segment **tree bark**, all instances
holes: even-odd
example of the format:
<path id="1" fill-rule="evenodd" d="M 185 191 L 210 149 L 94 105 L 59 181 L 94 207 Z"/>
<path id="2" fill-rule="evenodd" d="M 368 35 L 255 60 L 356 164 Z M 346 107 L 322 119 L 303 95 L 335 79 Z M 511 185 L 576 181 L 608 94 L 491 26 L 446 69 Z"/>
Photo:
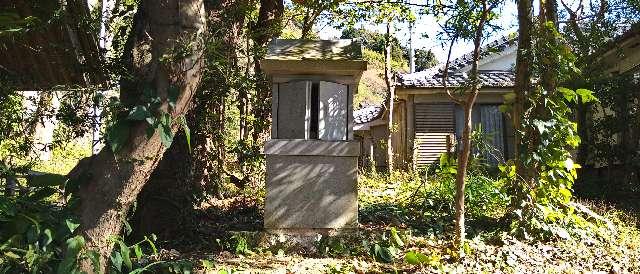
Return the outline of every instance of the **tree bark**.
<path id="1" fill-rule="evenodd" d="M 282 20 L 284 12 L 284 5 L 283 0 L 260 0 L 260 7 L 257 21 L 252 25 L 251 32 L 253 43 L 254 75 L 256 79 L 256 89 L 255 100 L 253 105 L 255 110 L 254 112 L 255 116 L 252 127 L 252 141 L 254 145 L 258 144 L 267 129 L 269 125 L 268 120 L 270 116 L 271 100 L 271 89 L 265 76 L 260 67 L 260 60 L 265 56 L 267 44 L 273 37 L 277 37 L 281 32 L 282 28 Z"/>
<path id="2" fill-rule="evenodd" d="M 393 107 L 395 96 L 394 87 L 392 82 L 391 59 L 391 33 L 392 23 L 388 22 L 386 27 L 385 56 L 385 81 L 387 89 L 388 95 L 387 107 L 388 119 L 388 125 L 387 148 L 387 161 L 388 171 L 390 175 L 393 171 L 394 167 L 394 157 L 392 144 L 393 130 Z"/>
<path id="3" fill-rule="evenodd" d="M 195 227 L 194 214 L 195 216 L 194 206 L 197 194 L 202 192 L 202 186 L 194 181 L 192 175 L 193 159 L 189 152 L 184 132 L 180 132 L 176 137 L 170 148 L 165 151 L 163 157 L 138 196 L 136 210 L 130 221 L 133 231 L 132 237 L 136 240 L 140 240 L 154 233 L 161 240 L 184 240 L 178 237 L 184 235 L 179 232 L 190 231 Z"/>
<path id="4" fill-rule="evenodd" d="M 518 38 L 518 48 L 516 62 L 515 91 L 515 100 L 512 111 L 512 121 L 515 134 L 514 143 L 514 154 L 517 176 L 526 181 L 528 177 L 521 156 L 522 138 L 521 134 L 522 130 L 521 120 L 523 115 L 526 97 L 531 90 L 531 77 L 532 75 L 531 68 L 533 60 L 532 43 L 533 11 L 532 7 L 533 5 L 533 0 L 518 0 L 517 4 L 518 12 L 519 35 Z"/>
<path id="5" fill-rule="evenodd" d="M 134 21 L 134 28 L 127 44 L 130 50 L 125 50 L 124 61 L 128 66 L 131 77 L 125 78 L 121 84 L 121 99 L 126 107 L 141 104 L 143 87 L 152 87 L 163 102 L 159 109 L 169 113 L 174 121 L 189 110 L 194 93 L 200 83 L 202 62 L 200 58 L 201 48 L 192 48 L 191 53 L 179 59 L 167 61 L 162 59 L 177 48 L 184 48 L 186 42 L 199 37 L 205 29 L 203 0 L 168 0 L 160 1 L 142 0 Z M 100 268 L 104 270 L 112 248 L 112 243 L 108 238 L 120 234 L 125 215 L 161 159 L 165 148 L 162 144 L 158 130 L 150 137 L 146 136 L 147 125 L 143 122 L 129 122 L 129 132 L 126 145 L 114 153 L 107 145 L 100 153 L 80 162 L 68 176 L 80 181 L 79 196 L 81 202 L 78 211 L 80 222 L 79 233 L 85 237 L 87 248 L 98 252 L 100 256 Z M 174 108 L 168 108 L 168 89 L 173 86 L 181 90 Z M 81 266 L 84 271 L 93 272 L 91 262 L 83 261 Z M 175 122 L 171 126 L 171 133 L 177 132 L 179 125 Z"/>
<path id="6" fill-rule="evenodd" d="M 475 103 L 479 90 L 481 84 L 478 77 L 478 65 L 480 57 L 480 51 L 484 28 L 489 13 L 493 7 L 487 5 L 486 1 L 483 1 L 483 8 L 481 16 L 474 34 L 474 40 L 473 63 L 470 71 L 471 91 L 467 93 L 462 106 L 465 113 L 465 121 L 461 143 L 462 147 L 459 154 L 456 178 L 455 211 L 455 235 L 454 244 L 458 250 L 462 253 L 461 248 L 466 235 L 465 226 L 465 189 L 467 169 L 468 165 L 471 148 L 471 141 L 472 121 L 471 117 L 473 107 Z"/>
<path id="7" fill-rule="evenodd" d="M 547 0 L 545 1 L 540 1 L 539 14 L 538 18 L 539 24 L 538 30 L 539 36 L 537 37 L 536 44 L 537 49 L 536 54 L 540 57 L 539 60 L 541 71 L 540 84 L 547 93 L 541 94 L 542 97 L 549 96 L 553 93 L 557 92 L 558 79 L 557 70 L 559 66 L 557 62 L 557 58 L 548 58 L 548 56 L 555 56 L 556 53 L 550 50 L 559 47 L 559 41 L 554 33 L 557 28 L 558 22 L 557 9 L 555 0 Z M 537 148 L 540 143 L 540 135 L 538 131 L 530 127 L 531 128 L 525 129 L 525 136 L 523 141 L 527 144 L 527 153 Z M 533 165 L 529 165 L 522 170 L 526 173 L 525 179 L 531 189 L 537 188 L 537 182 L 540 166 Z M 549 118 L 550 114 L 544 104 L 538 104 L 533 110 L 533 114 L 536 118 L 545 120 Z M 546 26 L 550 22 L 554 29 Z"/>
<path id="8" fill-rule="evenodd" d="M 215 66 L 220 69 L 205 69 L 205 76 L 194 102 L 193 108 L 187 117 L 187 122 L 191 132 L 191 151 L 187 147 L 184 134 L 178 135 L 179 139 L 171 145 L 139 196 L 136 211 L 132 223 L 136 239 L 153 233 L 161 239 L 174 239 L 182 231 L 189 231 L 196 228 L 194 220 L 196 212 L 194 208 L 209 192 L 220 198 L 222 194 L 221 184 L 225 176 L 224 166 L 227 148 L 224 141 L 225 127 L 225 110 L 230 92 L 234 87 L 238 89 L 238 107 L 240 114 L 239 130 L 246 133 L 246 123 L 242 123 L 246 116 L 246 97 L 248 93 L 244 85 L 235 85 L 228 80 L 228 74 L 239 75 L 244 68 L 239 67 L 237 51 L 246 17 L 246 0 L 224 0 L 213 3 L 206 3 L 207 25 L 210 29 L 207 40 L 220 41 L 215 43 L 204 56 L 206 62 L 213 62 L 209 67 Z M 238 152 L 238 161 L 242 162 L 242 155 Z M 228 30 L 221 33 L 221 29 Z"/>
<path id="9" fill-rule="evenodd" d="M 540 24 L 540 29 L 543 33 L 543 39 L 539 39 L 539 48 L 542 49 L 550 47 L 557 47 L 558 42 L 551 30 L 550 30 L 544 25 L 548 22 L 552 23 L 557 30 L 558 26 L 557 3 L 555 0 L 544 0 L 540 2 L 540 11 L 539 18 Z M 556 67 L 559 65 L 551 58 L 541 58 L 543 70 L 541 80 L 542 85 L 545 90 L 551 93 L 555 92 L 557 87 L 557 78 Z M 540 53 L 545 54 L 546 52 Z"/>

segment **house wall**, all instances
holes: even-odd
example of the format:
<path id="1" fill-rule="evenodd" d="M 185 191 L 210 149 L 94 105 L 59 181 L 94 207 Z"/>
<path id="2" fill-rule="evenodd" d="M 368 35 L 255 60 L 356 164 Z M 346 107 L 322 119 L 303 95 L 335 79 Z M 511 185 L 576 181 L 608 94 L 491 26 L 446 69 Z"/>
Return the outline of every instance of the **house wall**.
<path id="1" fill-rule="evenodd" d="M 392 144 L 394 151 L 395 158 L 394 159 L 396 168 L 409 169 L 414 167 L 414 159 L 416 151 L 414 151 L 416 126 L 415 122 L 416 116 L 416 104 L 427 104 L 431 103 L 444 104 L 452 104 L 448 96 L 440 92 L 436 89 L 399 89 L 398 92 L 397 102 L 394 106 L 394 131 L 392 135 Z M 377 170 L 387 170 L 387 151 L 386 147 L 388 135 L 387 115 L 376 121 L 364 129 L 355 132 L 361 142 L 361 157 L 360 159 L 361 167 L 368 168 L 370 159 L 371 151 L 373 151 L 373 159 Z M 509 89 L 483 89 L 476 100 L 477 105 L 486 104 L 503 104 L 503 95 L 509 92 Z M 514 147 L 513 128 L 510 121 L 506 117 L 503 121 L 505 128 L 503 135 L 506 140 L 506 152 L 512 152 Z M 505 155 L 509 158 L 513 155 Z M 456 131 L 453 129 L 451 133 Z"/>
<path id="2" fill-rule="evenodd" d="M 633 70 L 637 70 L 640 65 L 640 35 L 636 35 L 615 46 L 614 48 L 603 54 L 600 60 L 605 68 L 605 72 L 611 74 L 621 74 Z"/>
<path id="3" fill-rule="evenodd" d="M 611 48 L 610 50 L 602 54 L 600 59 L 605 75 L 611 76 L 621 74 L 640 75 L 640 34 L 627 39 Z M 601 119 L 604 117 L 616 117 L 615 111 L 608 106 L 603 106 L 600 102 L 596 102 L 590 107 L 590 111 L 587 115 L 587 125 L 578 125 L 588 127 L 593 125 L 593 121 Z M 584 155 L 585 163 L 588 166 L 596 168 L 604 168 L 610 165 L 616 165 L 620 163 L 610 163 L 599 161 L 594 159 L 594 152 L 590 151 Z M 621 134 L 616 134 L 611 136 L 593 135 L 587 130 L 587 136 L 580 136 L 584 139 L 588 140 L 594 138 L 603 140 L 608 139 L 614 144 L 620 144 L 623 140 Z M 638 144 L 629 144 L 628 147 L 638 147 Z"/>
<path id="4" fill-rule="evenodd" d="M 46 161 L 51 159 L 52 153 L 52 144 L 54 140 L 54 132 L 57 122 L 58 122 L 55 116 L 60 106 L 59 98 L 59 92 L 52 92 L 50 100 L 47 107 L 41 111 L 52 114 L 44 117 L 38 117 L 37 122 L 35 125 L 33 134 L 33 156 L 37 157 L 39 160 Z M 38 91 L 22 91 L 23 103 L 27 116 L 32 116 L 37 112 L 42 99 L 42 92 Z"/>
<path id="5" fill-rule="evenodd" d="M 373 160 L 377 171 L 387 170 L 387 156 L 388 124 L 388 114 L 381 118 L 376 120 L 368 124 L 361 130 L 355 131 L 356 139 L 361 142 L 360 168 L 370 169 L 371 156 L 373 153 Z M 392 145 L 394 156 L 394 166 L 397 168 L 406 168 L 411 164 L 408 160 L 405 138 L 406 140 L 407 112 L 407 103 L 403 100 L 397 100 L 394 105 Z"/>
<path id="6" fill-rule="evenodd" d="M 517 45 L 515 44 L 504 50 L 498 54 L 493 54 L 489 56 L 484 57 L 480 60 L 478 68 L 480 70 L 492 70 L 509 71 L 514 69 L 517 53 Z M 468 72 L 471 68 L 471 64 L 461 69 L 462 72 Z"/>
<path id="7" fill-rule="evenodd" d="M 515 67 L 515 63 L 517 52 L 515 46 L 514 49 L 508 51 L 503 54 L 496 57 L 492 61 L 491 59 L 487 60 L 479 65 L 479 70 L 496 70 L 507 71 L 511 70 Z"/>

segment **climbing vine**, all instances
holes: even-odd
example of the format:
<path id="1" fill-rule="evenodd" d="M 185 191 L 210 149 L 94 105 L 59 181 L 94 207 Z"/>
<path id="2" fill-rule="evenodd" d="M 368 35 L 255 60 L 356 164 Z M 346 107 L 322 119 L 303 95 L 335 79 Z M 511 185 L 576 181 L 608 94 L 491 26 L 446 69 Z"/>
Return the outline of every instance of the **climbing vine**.
<path id="1" fill-rule="evenodd" d="M 598 101 L 591 90 L 583 89 L 571 89 L 560 87 L 550 90 L 539 80 L 526 96 L 525 106 L 520 118 L 522 124 L 520 134 L 521 141 L 518 158 L 525 171 L 517 173 L 515 161 L 510 161 L 505 165 L 500 166 L 504 182 L 512 185 L 512 204 L 515 208 L 513 214 L 512 232 L 526 238 L 547 238 L 557 236 L 563 238 L 571 237 L 566 228 L 577 227 L 585 221 L 576 214 L 571 202 L 574 183 L 577 177 L 577 169 L 581 167 L 573 161 L 570 151 L 577 148 L 581 141 L 577 131 L 578 124 L 572 120 L 573 106 Z M 575 57 L 551 22 L 539 26 L 541 30 L 536 45 L 543 45 L 535 48 L 533 75 L 540 77 L 545 73 L 553 74 L 553 79 L 562 82 L 580 73 L 574 65 Z M 506 96 L 504 105 L 501 109 L 506 112 L 510 112 L 515 96 Z M 550 63 L 556 64 L 550 67 Z"/>

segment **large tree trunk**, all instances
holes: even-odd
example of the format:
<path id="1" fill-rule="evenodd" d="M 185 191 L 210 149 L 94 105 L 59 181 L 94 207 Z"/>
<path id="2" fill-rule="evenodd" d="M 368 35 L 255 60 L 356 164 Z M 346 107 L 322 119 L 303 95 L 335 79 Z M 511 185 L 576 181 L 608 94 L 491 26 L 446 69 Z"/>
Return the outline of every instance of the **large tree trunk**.
<path id="1" fill-rule="evenodd" d="M 193 182 L 192 173 L 193 159 L 189 152 L 184 132 L 180 132 L 176 137 L 170 148 L 166 150 L 163 157 L 138 196 L 136 210 L 130 222 L 133 229 L 133 237 L 137 240 L 154 233 L 160 240 L 184 240 L 178 237 L 183 235 L 179 232 L 190 231 L 195 228 L 194 207 L 196 194 L 202 191 L 201 185 Z"/>
<path id="2" fill-rule="evenodd" d="M 546 0 L 541 2 L 539 17 L 540 31 L 543 32 L 543 38 L 539 40 L 539 48 L 542 49 L 550 47 L 557 47 L 558 42 L 551 30 L 544 25 L 549 21 L 557 29 L 558 24 L 557 3 L 555 0 Z M 540 58 L 541 60 L 543 69 L 541 79 L 541 84 L 545 90 L 551 93 L 555 92 L 557 87 L 558 77 L 556 72 L 557 62 L 552 58 Z M 549 52 L 541 52 L 541 54 L 554 54 Z"/>
<path id="3" fill-rule="evenodd" d="M 205 28 L 203 0 L 167 0 L 159 1 L 143 0 L 134 21 L 134 28 L 128 43 L 130 51 L 125 51 L 124 59 L 130 68 L 131 77 L 125 79 L 121 85 L 121 99 L 126 106 L 131 107 L 142 103 L 142 92 L 145 87 L 151 87 L 163 101 L 159 110 L 169 112 L 174 121 L 186 113 L 190 107 L 192 98 L 199 84 L 202 71 L 201 48 L 192 48 L 190 53 L 178 59 L 162 60 L 173 53 L 176 48 L 184 49 L 186 42 L 199 38 Z M 111 236 L 119 235 L 127 212 L 161 159 L 165 148 L 157 131 L 150 137 L 146 136 L 147 125 L 143 122 L 134 122 L 130 121 L 127 125 L 129 132 L 126 144 L 115 153 L 107 146 L 99 154 L 84 160 L 70 173 L 70 177 L 80 180 L 79 196 L 81 201 L 78 211 L 80 219 L 79 233 L 86 238 L 87 248 L 97 251 L 100 256 L 100 268 L 105 269 L 108 257 L 112 248 Z M 175 86 L 180 92 L 175 107 L 170 109 L 167 101 L 169 88 Z M 83 270 L 90 272 L 94 270 L 86 260 L 82 265 Z M 177 123 L 172 123 L 171 132 L 175 133 L 179 127 Z M 197 41 L 194 45 L 202 44 Z"/>
<path id="4" fill-rule="evenodd" d="M 548 27 L 546 23 L 551 23 L 553 28 L 557 28 L 558 21 L 556 4 L 555 0 L 540 1 L 540 6 L 538 20 L 539 25 L 538 30 L 539 35 L 536 42 L 537 49 L 536 53 L 539 57 L 541 70 L 540 84 L 547 93 L 540 96 L 549 96 L 557 90 L 558 80 L 557 69 L 559 65 L 556 58 L 547 58 L 547 56 L 555 56 L 556 53 L 551 49 L 559 47 L 559 42 L 554 33 L 556 30 Z M 527 145 L 527 154 L 539 147 L 541 139 L 539 132 L 530 127 L 524 130 L 524 138 L 523 142 Z M 523 169 L 525 173 L 524 179 L 529 184 L 529 188 L 533 189 L 537 188 L 537 182 L 539 175 L 540 166 L 530 165 Z M 533 111 L 536 118 L 544 120 L 548 119 L 550 115 L 548 108 L 543 104 L 538 104 Z"/>
<path id="5" fill-rule="evenodd" d="M 243 70 L 238 65 L 237 48 L 246 16 L 246 0 L 224 0 L 206 4 L 207 24 L 210 29 L 208 40 L 215 41 L 204 56 L 206 62 L 211 62 L 210 67 L 215 67 L 220 69 L 205 69 L 205 80 L 201 83 L 200 90 L 194 100 L 194 106 L 187 119 L 191 132 L 192 150 L 190 151 L 182 139 L 172 144 L 139 196 L 137 209 L 132 222 L 136 238 L 154 233 L 161 239 L 174 238 L 181 231 L 189 231 L 195 228 L 195 207 L 209 191 L 219 197 L 221 196 L 221 184 L 224 178 L 224 167 L 227 148 L 224 143 L 225 125 L 225 110 L 232 85 L 225 76 L 230 72 L 233 76 Z M 246 93 L 239 87 L 239 109 Z M 243 130 L 243 123 L 238 126 Z M 228 30 L 221 33 L 221 29 Z M 241 123 L 243 118 L 241 113 Z"/>
<path id="6" fill-rule="evenodd" d="M 515 150 L 514 153 L 516 168 L 516 172 L 520 178 L 527 181 L 528 176 L 521 158 L 521 145 L 523 140 L 521 135 L 522 129 L 521 121 L 523 113 L 527 94 L 531 91 L 531 68 L 533 60 L 532 45 L 533 8 L 533 0 L 518 0 L 517 4 L 518 8 L 518 22 L 519 26 L 518 47 L 516 63 L 515 90 L 515 101 L 513 105 L 512 116 L 513 127 L 515 132 L 514 145 Z"/>

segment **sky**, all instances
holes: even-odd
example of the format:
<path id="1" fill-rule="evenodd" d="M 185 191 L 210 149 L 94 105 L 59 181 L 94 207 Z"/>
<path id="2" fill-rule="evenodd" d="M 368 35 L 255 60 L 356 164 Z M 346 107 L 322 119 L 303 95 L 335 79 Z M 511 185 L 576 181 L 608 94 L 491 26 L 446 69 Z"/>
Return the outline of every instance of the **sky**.
<path id="1" fill-rule="evenodd" d="M 437 33 L 441 30 L 436 19 L 432 14 L 418 17 L 414 27 L 413 39 L 414 49 L 422 48 L 431 49 L 440 62 L 446 61 L 448 50 L 448 45 L 442 45 L 442 41 L 437 40 Z M 506 1 L 498 12 L 500 16 L 496 24 L 503 29 L 492 34 L 483 42 L 486 43 L 496 40 L 500 37 L 517 31 L 517 9 L 515 1 Z M 473 46 L 471 41 L 461 41 L 456 44 L 452 50 L 452 59 L 453 59 L 473 50 Z M 403 44 L 408 46 L 409 42 L 409 25 L 406 23 L 396 25 L 396 36 Z M 327 26 L 318 31 L 321 39 L 334 39 L 340 37 L 342 31 L 329 26 Z M 380 32 L 386 31 L 385 26 L 380 25 L 376 26 L 368 25 L 365 27 L 374 29 Z M 426 34 L 428 38 L 423 35 Z"/>

